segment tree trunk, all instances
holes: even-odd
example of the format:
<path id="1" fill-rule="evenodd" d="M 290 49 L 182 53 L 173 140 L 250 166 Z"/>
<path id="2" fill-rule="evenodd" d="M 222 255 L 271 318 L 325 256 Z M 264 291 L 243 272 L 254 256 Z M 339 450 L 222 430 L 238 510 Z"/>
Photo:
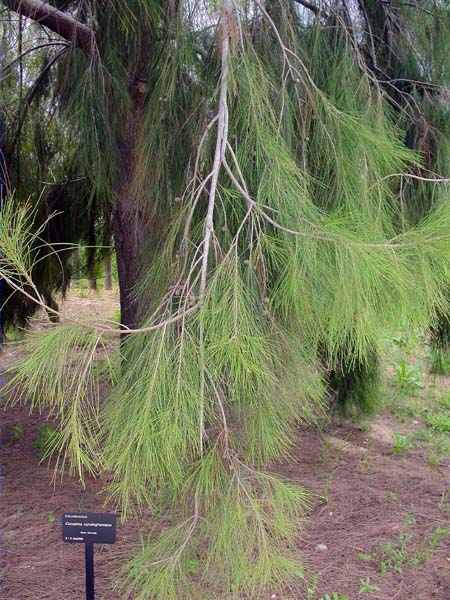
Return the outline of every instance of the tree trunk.
<path id="1" fill-rule="evenodd" d="M 103 262 L 104 268 L 104 289 L 109 291 L 112 290 L 112 258 L 111 254 L 107 254 L 109 255 L 106 255 Z"/>
<path id="2" fill-rule="evenodd" d="M 2 112 L 0 115 L 0 209 L 1 211 L 7 192 L 7 169 L 5 151 L 6 153 L 6 127 L 4 114 Z M 4 305 L 6 298 L 6 285 L 4 280 L 0 277 L 0 350 L 4 342 Z"/>
<path id="3" fill-rule="evenodd" d="M 89 280 L 89 289 L 92 291 L 97 291 L 97 284 L 95 276 L 91 276 L 93 277 L 89 277 L 88 282 Z"/>
<path id="4" fill-rule="evenodd" d="M 143 130 L 145 93 L 146 93 L 142 68 L 137 68 L 129 87 L 131 99 L 131 105 L 129 111 L 124 120 L 125 126 L 119 145 L 119 159 L 120 171 L 115 192 L 115 207 L 113 213 L 112 224 L 117 264 L 120 295 L 121 322 L 124 328 L 136 328 L 139 323 L 139 303 L 135 296 L 135 287 L 138 281 L 141 265 L 141 255 L 149 228 L 148 223 L 139 206 L 140 199 L 136 191 L 135 180 L 139 142 Z M 149 57 L 145 55 L 145 49 L 141 48 L 141 62 L 149 61 Z"/>
<path id="5" fill-rule="evenodd" d="M 121 323 L 126 328 L 136 328 L 139 322 L 138 311 L 138 304 L 133 294 L 133 290 L 138 280 L 139 274 L 139 258 L 138 245 L 135 241 L 141 232 L 139 230 L 140 228 L 134 217 L 133 213 L 130 214 L 127 198 L 127 189 L 123 189 L 123 195 L 118 202 L 115 210 L 113 223 L 117 262 L 120 297 Z"/>

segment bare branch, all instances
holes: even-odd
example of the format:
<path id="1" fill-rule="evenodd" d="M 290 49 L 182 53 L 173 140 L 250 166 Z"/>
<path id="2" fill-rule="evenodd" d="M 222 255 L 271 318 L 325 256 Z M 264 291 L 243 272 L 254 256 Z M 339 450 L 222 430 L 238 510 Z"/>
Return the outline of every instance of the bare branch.
<path id="1" fill-rule="evenodd" d="M 307 0 L 292 0 L 295 2 L 299 4 L 313 12 L 315 15 L 319 15 L 322 12 L 320 8 L 311 3 Z"/>
<path id="2" fill-rule="evenodd" d="M 78 47 L 88 54 L 92 54 L 95 44 L 95 33 L 91 28 L 69 15 L 40 0 L 2 0 L 3 4 L 12 11 L 29 18 L 53 31 L 68 41 L 73 43 Z"/>

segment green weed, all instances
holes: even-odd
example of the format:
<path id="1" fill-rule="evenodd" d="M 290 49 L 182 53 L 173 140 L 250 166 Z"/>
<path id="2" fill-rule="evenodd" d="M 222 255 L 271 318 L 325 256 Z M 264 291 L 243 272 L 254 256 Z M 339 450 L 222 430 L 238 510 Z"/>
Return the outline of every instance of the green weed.
<path id="1" fill-rule="evenodd" d="M 13 424 L 15 425 L 11 425 L 8 429 L 10 435 L 13 442 L 16 442 L 23 438 L 25 431 L 24 426 L 21 424 Z"/>
<path id="2" fill-rule="evenodd" d="M 414 515 L 412 514 L 407 514 L 404 519 L 404 522 L 405 526 L 409 527 L 415 525 L 416 523 L 416 519 Z"/>
<path id="3" fill-rule="evenodd" d="M 412 393 L 416 392 L 423 387 L 421 372 L 420 368 L 414 365 L 409 365 L 406 361 L 402 359 L 396 369 L 395 373 L 394 382 L 400 390 L 406 393 Z"/>
<path id="4" fill-rule="evenodd" d="M 443 491 L 438 507 L 439 506 L 440 511 L 450 512 L 450 487 Z"/>
<path id="5" fill-rule="evenodd" d="M 412 449 L 413 445 L 411 439 L 407 436 L 396 433 L 394 434 L 393 452 L 398 454 Z"/>
<path id="6" fill-rule="evenodd" d="M 407 533 L 401 533 L 394 541 L 383 544 L 378 551 L 372 554 L 364 555 L 364 560 L 371 560 L 379 558 L 379 570 L 381 575 L 391 572 L 401 573 L 404 567 L 416 567 L 430 560 L 440 543 L 450 535 L 450 528 L 440 527 L 436 527 L 432 532 L 430 536 L 421 542 L 415 551 L 411 551 L 411 544 L 414 538 L 413 534 Z M 407 515 L 408 525 L 413 525 L 415 522 L 413 515 Z M 362 559 L 359 554 L 358 558 Z"/>
<path id="7" fill-rule="evenodd" d="M 368 553 L 361 552 L 357 554 L 357 558 L 362 561 L 367 562 L 369 562 L 373 560 L 374 558 L 372 554 Z"/>
<path id="8" fill-rule="evenodd" d="M 360 580 L 360 584 L 359 593 L 373 593 L 377 591 L 379 591 L 379 587 L 371 583 L 369 577 L 365 578 L 367 579 L 362 579 Z"/>
<path id="9" fill-rule="evenodd" d="M 11 425 L 7 425 L 4 427 L 0 428 L 0 446 L 2 445 L 6 446 L 15 444 L 23 438 L 25 430 L 22 424 L 13 424 Z"/>
<path id="10" fill-rule="evenodd" d="M 386 543 L 381 546 L 381 558 L 379 568 L 381 575 L 385 574 L 392 571 L 399 573 L 401 573 L 403 568 L 408 561 L 408 545 L 412 538 L 412 534 L 401 533 L 395 541 Z"/>
<path id="11" fill-rule="evenodd" d="M 6 340 L 9 342 L 18 342 L 23 340 L 25 335 L 25 333 L 24 329 L 12 326 L 8 326 L 6 330 L 5 335 Z"/>
<path id="12" fill-rule="evenodd" d="M 447 349 L 437 348 L 433 348 L 430 354 L 431 368 L 431 372 L 438 375 L 446 375 L 450 374 L 450 351 Z"/>
<path id="13" fill-rule="evenodd" d="M 417 430 L 413 435 L 413 440 L 429 445 L 428 456 L 428 461 L 431 466 L 435 466 L 441 463 L 450 453 L 450 440 L 448 434 L 431 428 L 429 427 Z"/>
<path id="14" fill-rule="evenodd" d="M 441 407 L 450 411 L 450 394 L 441 398 L 440 397 L 439 403 Z"/>
<path id="15" fill-rule="evenodd" d="M 450 432 L 450 414 L 443 413 L 439 412 L 434 414 L 427 415 L 426 420 L 427 424 L 434 430 L 439 432 L 446 433 Z"/>
<path id="16" fill-rule="evenodd" d="M 410 562 L 411 566 L 418 566 L 425 563 L 432 558 L 434 552 L 443 540 L 449 537 L 450 533 L 450 528 L 440 527 L 436 527 L 432 532 L 430 537 L 424 541 L 414 555 L 411 557 Z"/>
<path id="17" fill-rule="evenodd" d="M 316 598 L 316 592 L 319 579 L 318 575 L 312 574 L 308 579 L 306 592 L 307 594 L 307 600 L 315 600 Z"/>

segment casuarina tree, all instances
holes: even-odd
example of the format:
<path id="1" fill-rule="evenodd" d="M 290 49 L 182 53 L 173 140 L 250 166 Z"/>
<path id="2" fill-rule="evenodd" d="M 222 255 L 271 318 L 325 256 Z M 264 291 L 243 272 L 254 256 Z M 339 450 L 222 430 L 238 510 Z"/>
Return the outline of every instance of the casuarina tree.
<path id="1" fill-rule="evenodd" d="M 158 537 L 145 541 L 129 564 L 121 584 L 140 598 L 260 597 L 266 587 L 290 585 L 303 574 L 292 548 L 300 518 L 310 503 L 308 493 L 266 466 L 290 456 L 299 422 L 313 422 L 325 412 L 326 384 L 330 371 L 340 388 L 352 390 L 356 373 L 361 386 L 370 384 L 370 369 L 383 333 L 402 324 L 426 329 L 448 310 L 450 215 L 448 182 L 435 159 L 431 168 L 405 114 L 407 98 L 416 109 L 423 85 L 388 68 L 390 46 L 378 46 L 376 3 L 273 0 L 54 2 L 4 0 L 6 6 L 65 40 L 51 79 L 60 132 L 66 137 L 71 169 L 88 187 L 112 225 L 120 286 L 121 324 L 72 320 L 30 336 L 27 355 L 19 364 L 11 384 L 13 401 L 24 401 L 59 417 L 60 429 L 49 450 L 81 477 L 108 471 L 110 496 L 120 507 L 124 518 L 143 505 L 167 513 L 167 525 Z M 0 217 L 1 276 L 19 294 L 52 312 L 33 280 L 34 248 L 41 234 L 26 203 L 6 203 Z M 386 39 L 403 23 L 405 60 L 416 61 L 421 83 L 434 56 L 425 40 L 418 59 L 407 43 L 420 29 L 414 11 L 423 11 L 422 3 L 391 3 L 383 9 L 387 21 L 379 27 Z M 437 1 L 425 9 L 431 27 L 448 20 L 449 6 Z M 445 112 L 447 99 L 442 80 L 435 84 L 431 73 L 429 102 Z M 425 210 L 415 211 L 412 205 L 433 194 Z M 397 79 L 406 79 L 414 89 L 402 89 Z"/>

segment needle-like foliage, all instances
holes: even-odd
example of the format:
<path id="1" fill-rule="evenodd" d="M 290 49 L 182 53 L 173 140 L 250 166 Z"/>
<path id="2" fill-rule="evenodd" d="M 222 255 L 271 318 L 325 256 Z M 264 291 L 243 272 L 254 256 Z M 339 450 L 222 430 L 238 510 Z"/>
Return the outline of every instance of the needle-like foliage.
<path id="1" fill-rule="evenodd" d="M 376 353 L 382 335 L 402 322 L 412 328 L 427 328 L 448 311 L 450 212 L 448 180 L 432 173 L 422 148 L 408 142 L 409 129 L 399 97 L 388 94 L 374 65 L 382 50 L 361 40 L 371 39 L 359 13 L 352 29 L 338 10 L 308 19 L 293 1 L 238 1 L 165 3 L 137 0 L 126 3 L 114 2 L 106 13 L 98 3 L 89 4 L 90 23 L 97 24 L 95 52 L 87 56 L 71 52 L 61 64 L 60 117 L 84 144 L 77 164 L 105 203 L 138 215 L 132 233 L 141 244 L 139 274 L 130 295 L 141 317 L 137 326 L 122 329 L 120 376 L 113 373 L 104 402 L 100 402 L 99 386 L 106 376 L 96 365 L 106 339 L 120 332 L 109 323 L 72 323 L 32 336 L 29 355 L 20 363 L 12 386 L 35 407 L 52 411 L 61 420 L 61 448 L 76 471 L 106 469 L 111 479 L 109 491 L 125 518 L 139 507 L 150 506 L 166 516 L 167 527 L 147 540 L 127 567 L 122 584 L 139 599 L 259 598 L 270 589 L 286 587 L 303 575 L 292 547 L 301 518 L 310 505 L 307 491 L 281 478 L 266 466 L 291 456 L 299 423 L 314 423 L 326 410 L 325 380 L 334 372 L 336 388 L 352 399 L 372 394 L 376 381 Z M 1 274 L 38 303 L 45 304 L 32 284 L 30 265 L 20 257 L 27 244 L 8 251 L 8 239 L 0 234 L 0 251 L 16 261 L 0 263 Z M 23 235 L 11 212 L 3 215 L 16 240 Z M 434 197 L 420 213 L 411 207 L 432 189 Z M 139 238 L 137 222 L 153 224 L 148 239 Z M 119 259 L 123 241 L 120 229 L 115 232 Z M 130 88 L 130 73 L 144 75 Z M 123 115 L 133 116 L 124 128 Z"/>
<path id="2" fill-rule="evenodd" d="M 12 390 L 11 403 L 27 402 L 32 410 L 44 411 L 51 417 L 56 417 L 60 424 L 58 435 L 51 438 L 51 445 L 45 449 L 45 456 L 57 455 L 59 466 L 63 471 L 66 461 L 77 476 L 84 482 L 84 474 L 95 475 L 99 472 L 101 465 L 100 442 L 100 380 L 106 373 L 100 373 L 95 361 L 100 353 L 105 354 L 105 348 L 100 335 L 74 325 L 66 325 L 57 327 L 51 327 L 48 331 L 32 333 L 27 341 L 29 354 L 16 365 L 14 377 L 8 382 Z"/>

